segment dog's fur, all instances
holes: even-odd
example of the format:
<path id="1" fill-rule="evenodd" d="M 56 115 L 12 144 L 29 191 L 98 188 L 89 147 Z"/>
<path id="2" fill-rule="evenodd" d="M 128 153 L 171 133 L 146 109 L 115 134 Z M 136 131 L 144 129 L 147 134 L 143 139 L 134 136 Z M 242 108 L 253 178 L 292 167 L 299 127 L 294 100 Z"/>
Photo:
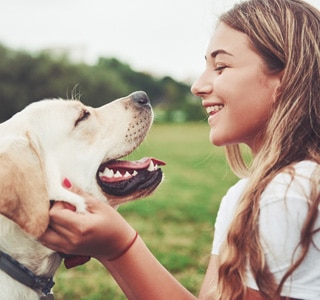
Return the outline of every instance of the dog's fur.
<path id="1" fill-rule="evenodd" d="M 137 92 L 124 98 L 118 99 L 99 108 L 94 108 L 83 105 L 80 101 L 56 99 L 39 101 L 31 104 L 8 120 L 0 125 L 0 250 L 10 255 L 37 275 L 49 277 L 53 276 L 61 261 L 60 255 L 46 248 L 37 240 L 45 231 L 49 223 L 49 216 L 50 200 L 63 200 L 75 206 L 78 212 L 84 212 L 86 207 L 84 199 L 62 187 L 63 178 L 68 178 L 71 182 L 102 201 L 106 201 L 113 206 L 117 206 L 124 202 L 148 195 L 157 187 L 162 178 L 161 170 L 156 170 L 157 178 L 142 186 L 138 184 L 128 191 L 122 194 L 104 192 L 98 173 L 103 167 L 105 162 L 120 158 L 132 152 L 142 141 L 150 128 L 153 118 L 152 109 L 146 95 L 142 92 Z M 0 270 L 0 300 L 39 299 L 40 294 L 18 282 Z"/>

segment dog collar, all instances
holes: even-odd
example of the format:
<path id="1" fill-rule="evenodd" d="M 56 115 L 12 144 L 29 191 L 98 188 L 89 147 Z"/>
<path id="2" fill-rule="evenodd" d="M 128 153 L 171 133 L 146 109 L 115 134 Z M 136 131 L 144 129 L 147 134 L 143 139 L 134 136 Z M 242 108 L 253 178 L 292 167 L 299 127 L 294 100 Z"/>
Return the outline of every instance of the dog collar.
<path id="1" fill-rule="evenodd" d="M 14 279 L 23 284 L 35 290 L 41 291 L 45 296 L 49 295 L 52 288 L 55 284 L 52 277 L 49 278 L 35 275 L 33 272 L 21 264 L 13 258 L 4 252 L 0 251 L 0 269 L 1 269 Z"/>

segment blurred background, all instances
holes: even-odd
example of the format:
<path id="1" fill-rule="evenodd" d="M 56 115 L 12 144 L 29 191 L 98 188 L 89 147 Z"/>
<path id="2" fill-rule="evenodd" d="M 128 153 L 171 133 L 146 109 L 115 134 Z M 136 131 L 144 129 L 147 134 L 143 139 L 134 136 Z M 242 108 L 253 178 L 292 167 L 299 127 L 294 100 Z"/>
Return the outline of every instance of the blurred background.
<path id="1" fill-rule="evenodd" d="M 77 98 L 87 105 L 96 107 L 137 90 L 144 90 L 149 94 L 157 118 L 146 140 L 128 159 L 138 159 L 145 156 L 154 156 L 168 163 L 164 168 L 165 179 L 159 189 L 151 197 L 121 206 L 119 211 L 140 234 L 156 257 L 185 286 L 196 295 L 201 285 L 210 253 L 215 218 L 221 198 L 227 189 L 238 180 L 231 172 L 225 159 L 223 149 L 214 147 L 209 143 L 207 121 L 198 99 L 191 94 L 190 86 L 205 67 L 205 51 L 219 14 L 233 5 L 236 0 L 163 0 L 159 1 L 145 0 L 1 0 L 0 12 L 0 122 L 5 120 L 31 102 L 46 98 Z M 62 264 L 56 276 L 55 295 L 56 300 L 84 299 L 89 300 L 107 299 L 118 300 L 125 298 L 113 279 L 101 265 L 93 260 L 82 266 L 67 271 Z M 308 0 L 314 5 L 320 8 L 320 0 Z"/>
<path id="2" fill-rule="evenodd" d="M 3 105 L 0 114 L 0 122 L 6 119 L 29 103 L 43 98 L 60 97 L 66 98 L 77 97 L 88 105 L 97 106 L 130 93 L 135 90 L 145 90 L 149 95 L 158 114 L 158 121 L 180 122 L 197 120 L 202 117 L 199 104 L 189 91 L 190 85 L 202 71 L 205 65 L 204 57 L 207 45 L 216 22 L 216 16 L 233 5 L 237 0 L 174 0 L 151 1 L 147 0 L 27 0 L 2 0 L 0 14 L 0 100 Z M 308 0 L 308 2 L 320 7 L 320 0 Z"/>

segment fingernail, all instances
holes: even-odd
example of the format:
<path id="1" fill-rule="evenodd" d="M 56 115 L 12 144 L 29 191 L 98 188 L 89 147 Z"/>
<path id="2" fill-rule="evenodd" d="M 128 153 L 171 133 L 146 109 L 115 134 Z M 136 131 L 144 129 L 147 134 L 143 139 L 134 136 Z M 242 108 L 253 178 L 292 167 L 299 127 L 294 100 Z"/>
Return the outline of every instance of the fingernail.
<path id="1" fill-rule="evenodd" d="M 70 181 L 66 178 L 63 180 L 63 185 L 67 188 L 71 188 L 72 185 Z"/>

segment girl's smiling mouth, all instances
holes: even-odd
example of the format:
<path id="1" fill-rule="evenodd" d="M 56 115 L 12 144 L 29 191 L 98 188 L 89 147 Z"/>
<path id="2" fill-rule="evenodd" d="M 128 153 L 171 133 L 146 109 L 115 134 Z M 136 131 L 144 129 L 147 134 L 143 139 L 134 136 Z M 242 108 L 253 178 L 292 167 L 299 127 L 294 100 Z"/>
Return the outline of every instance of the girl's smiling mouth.
<path id="1" fill-rule="evenodd" d="M 206 106 L 205 108 L 208 115 L 213 115 L 222 110 L 224 106 L 225 105 L 219 104 L 213 104 L 215 105 Z"/>

